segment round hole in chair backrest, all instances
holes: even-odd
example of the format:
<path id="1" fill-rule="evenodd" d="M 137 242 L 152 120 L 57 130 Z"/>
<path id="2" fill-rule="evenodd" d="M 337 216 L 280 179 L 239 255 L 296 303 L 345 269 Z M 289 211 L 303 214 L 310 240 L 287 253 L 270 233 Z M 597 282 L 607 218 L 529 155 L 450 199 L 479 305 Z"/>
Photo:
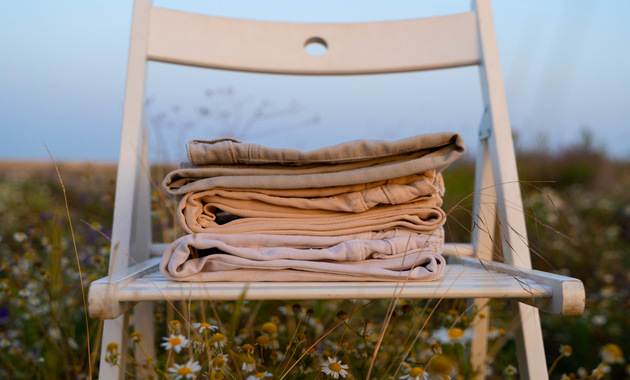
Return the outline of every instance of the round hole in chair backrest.
<path id="1" fill-rule="evenodd" d="M 327 42 L 323 39 L 319 37 L 311 37 L 305 41 L 304 48 L 307 53 L 312 56 L 317 57 L 322 55 L 326 53 L 327 49 Z"/>

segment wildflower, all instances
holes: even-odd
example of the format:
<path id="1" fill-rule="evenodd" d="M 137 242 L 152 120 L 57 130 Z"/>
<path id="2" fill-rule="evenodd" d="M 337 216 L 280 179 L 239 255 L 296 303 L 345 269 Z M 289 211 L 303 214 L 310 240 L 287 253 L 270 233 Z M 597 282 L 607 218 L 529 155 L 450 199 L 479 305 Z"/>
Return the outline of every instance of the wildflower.
<path id="1" fill-rule="evenodd" d="M 245 351 L 246 353 L 250 355 L 254 353 L 254 348 L 251 344 L 247 343 L 241 346 L 241 350 Z"/>
<path id="2" fill-rule="evenodd" d="M 202 338 L 198 337 L 193 337 L 192 341 L 193 347 L 196 350 L 202 350 L 205 348 L 206 344 L 204 340 Z"/>
<path id="3" fill-rule="evenodd" d="M 168 350 L 172 349 L 176 352 L 179 353 L 183 348 L 187 346 L 189 342 L 187 338 L 182 335 L 172 335 L 167 338 L 162 339 L 166 341 L 161 344 L 164 348 Z"/>
<path id="4" fill-rule="evenodd" d="M 260 372 L 253 375 L 248 376 L 246 379 L 247 380 L 254 380 L 268 377 L 272 377 L 272 374 L 268 372 Z"/>
<path id="5" fill-rule="evenodd" d="M 27 238 L 27 235 L 23 232 L 16 232 L 13 234 L 13 238 L 15 242 L 20 243 L 24 242 Z"/>
<path id="6" fill-rule="evenodd" d="M 79 344 L 72 338 L 70 336 L 67 340 L 68 345 L 71 349 L 75 350 L 79 350 L 80 348 Z"/>
<path id="7" fill-rule="evenodd" d="M 49 329 L 49 336 L 51 340 L 59 342 L 58 341 L 60 340 L 61 336 L 61 330 L 57 327 L 53 327 Z"/>
<path id="8" fill-rule="evenodd" d="M 458 371 L 454 363 L 451 359 L 444 355 L 435 355 L 431 360 L 428 365 L 428 371 L 433 374 L 447 378 L 454 375 Z"/>
<path id="9" fill-rule="evenodd" d="M 563 356 L 568 357 L 572 355 L 572 347 L 569 345 L 562 345 L 560 348 L 560 352 Z"/>
<path id="10" fill-rule="evenodd" d="M 192 324 L 194 328 L 198 330 L 200 334 L 203 334 L 206 330 L 210 331 L 214 331 L 218 329 L 218 327 L 208 323 L 202 322 L 200 323 L 194 323 Z"/>
<path id="11" fill-rule="evenodd" d="M 620 364 L 624 363 L 623 353 L 621 349 L 617 344 L 610 343 L 603 346 L 600 350 L 600 354 L 604 363 L 611 364 Z"/>
<path id="12" fill-rule="evenodd" d="M 488 339 L 493 340 L 499 338 L 500 334 L 499 329 L 498 329 L 494 327 L 489 327 L 488 332 Z"/>
<path id="13" fill-rule="evenodd" d="M 598 315 L 594 315 L 591 319 L 591 323 L 596 326 L 602 326 L 606 324 L 608 320 L 607 317 L 601 314 L 596 314 Z"/>
<path id="14" fill-rule="evenodd" d="M 225 334 L 221 333 L 215 333 L 210 339 L 210 344 L 219 349 L 225 346 L 227 342 L 227 338 Z"/>
<path id="15" fill-rule="evenodd" d="M 511 376 L 515 376 L 518 372 L 517 368 L 511 365 L 509 365 L 505 367 L 504 372 L 506 375 Z"/>
<path id="16" fill-rule="evenodd" d="M 266 322 L 261 328 L 262 332 L 268 335 L 273 335 L 277 334 L 278 330 L 278 328 L 276 324 L 272 322 Z"/>
<path id="17" fill-rule="evenodd" d="M 133 332 L 130 336 L 130 343 L 139 343 L 142 339 L 142 333 L 138 332 Z"/>
<path id="18" fill-rule="evenodd" d="M 184 379 L 195 379 L 197 374 L 201 369 L 201 367 L 197 361 L 190 360 L 186 364 L 180 365 L 174 362 L 174 366 L 168 369 L 168 372 L 175 375 L 175 380 Z"/>
<path id="19" fill-rule="evenodd" d="M 605 363 L 600 363 L 597 368 L 594 369 L 591 374 L 591 377 L 595 379 L 602 379 L 606 374 L 606 373 L 610 372 L 610 367 Z"/>
<path id="20" fill-rule="evenodd" d="M 341 364 L 341 361 L 336 357 L 332 358 L 328 356 L 328 362 L 325 361 L 321 362 L 322 370 L 326 375 L 331 376 L 335 379 L 337 379 L 340 377 L 345 378 L 348 374 L 347 370 L 349 367 L 345 364 Z"/>
<path id="21" fill-rule="evenodd" d="M 405 375 L 400 377 L 400 379 L 419 380 L 424 380 L 428 379 L 428 373 L 425 372 L 422 368 L 418 367 L 413 367 L 409 372 L 409 373 Z"/>
<path id="22" fill-rule="evenodd" d="M 255 359 L 250 356 L 246 356 L 243 360 L 241 371 L 248 372 L 252 372 L 254 371 L 256 367 L 255 363 Z"/>
<path id="23" fill-rule="evenodd" d="M 269 338 L 263 335 L 256 337 L 256 344 L 261 346 L 263 347 L 267 347 L 270 343 Z"/>
<path id="24" fill-rule="evenodd" d="M 113 364 L 116 363 L 117 359 L 120 355 L 118 349 L 118 343 L 114 342 L 110 342 L 107 346 L 106 351 L 107 355 L 105 360 Z"/>
<path id="25" fill-rule="evenodd" d="M 580 378 L 586 377 L 588 376 L 588 372 L 587 372 L 586 368 L 582 367 L 579 367 L 576 372 L 577 376 Z"/>
<path id="26" fill-rule="evenodd" d="M 472 340 L 472 330 L 468 329 L 453 328 L 449 329 L 442 327 L 433 333 L 433 337 L 442 343 L 448 344 L 449 343 L 463 343 Z"/>
<path id="27" fill-rule="evenodd" d="M 0 348 L 7 348 L 11 346 L 11 342 L 10 340 L 6 338 L 2 338 L 1 340 L 0 338 Z"/>
<path id="28" fill-rule="evenodd" d="M 173 320 L 168 323 L 168 327 L 171 329 L 174 334 L 179 334 L 181 330 L 181 322 L 180 322 L 177 320 Z"/>
<path id="29" fill-rule="evenodd" d="M 212 367 L 215 369 L 220 369 L 224 368 L 227 364 L 228 360 L 228 356 L 229 355 L 225 354 L 223 355 L 219 355 L 215 357 L 212 361 Z"/>

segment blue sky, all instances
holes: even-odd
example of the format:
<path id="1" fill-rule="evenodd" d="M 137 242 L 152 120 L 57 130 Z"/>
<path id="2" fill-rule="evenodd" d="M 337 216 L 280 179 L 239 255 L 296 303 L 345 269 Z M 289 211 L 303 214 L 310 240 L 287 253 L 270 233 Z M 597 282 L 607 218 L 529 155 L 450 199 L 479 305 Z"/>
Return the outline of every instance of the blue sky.
<path id="1" fill-rule="evenodd" d="M 198 117 L 200 107 L 240 107 L 233 122 L 241 126 L 263 101 L 288 111 L 255 123 L 242 138 L 262 143 L 310 149 L 353 138 L 400 138 L 414 134 L 442 130 L 459 131 L 472 147 L 480 114 L 478 77 L 474 68 L 419 73 L 344 78 L 284 77 L 195 69 L 152 63 L 149 67 L 147 95 L 150 99 L 149 120 L 163 119 L 151 129 L 160 136 L 161 150 L 168 159 L 182 159 L 185 140 L 192 138 L 212 138 L 223 131 Z M 0 6 L 0 159 L 48 159 L 44 141 L 57 160 L 113 161 L 117 160 L 131 13 L 131 0 L 56 1 L 3 1 Z M 630 38 L 630 2 L 623 0 L 528 0 L 494 0 L 493 10 L 511 120 L 520 144 L 566 144 L 577 141 L 585 127 L 594 133 L 595 142 L 617 157 L 630 158 Z M 197 1 L 161 1 L 156 1 L 156 5 L 224 16 L 268 20 L 318 22 L 370 21 L 421 17 L 468 10 L 469 1 L 418 0 L 385 2 L 369 1 Z M 174 131 L 170 124 L 184 126 L 184 132 Z"/>

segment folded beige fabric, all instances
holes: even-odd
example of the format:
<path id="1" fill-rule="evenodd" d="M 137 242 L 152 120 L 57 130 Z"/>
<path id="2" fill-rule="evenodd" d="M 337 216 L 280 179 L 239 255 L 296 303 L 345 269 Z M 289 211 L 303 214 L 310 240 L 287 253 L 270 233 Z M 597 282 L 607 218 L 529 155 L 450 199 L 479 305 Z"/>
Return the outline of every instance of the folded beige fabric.
<path id="1" fill-rule="evenodd" d="M 268 190 L 214 189 L 186 194 L 179 203 L 178 216 L 184 229 L 189 232 L 210 232 L 213 227 L 224 224 L 220 215 L 229 214 L 229 218 L 286 218 L 289 222 L 297 218 L 314 217 L 321 218 L 338 217 L 344 215 L 339 213 L 360 213 L 379 206 L 413 203 L 412 210 L 424 205 L 428 207 L 441 206 L 442 200 L 439 194 L 444 192 L 441 174 L 430 171 L 424 176 L 420 175 L 404 177 L 413 182 L 405 183 L 399 179 L 377 186 L 370 184 L 364 185 L 362 190 L 343 193 L 339 192 L 348 190 L 349 186 L 340 187 L 337 192 L 327 188 L 332 196 L 317 197 L 313 194 L 327 189 L 301 189 L 276 191 Z"/>
<path id="2" fill-rule="evenodd" d="M 443 229 L 438 229 L 432 234 L 419 235 L 397 230 L 330 237 L 297 236 L 253 234 L 249 235 L 231 235 L 199 234 L 187 235 L 173 242 L 167 249 L 162 259 L 160 270 L 168 278 L 184 281 L 388 281 L 403 279 L 428 281 L 437 278 L 446 264 L 439 253 L 443 243 Z"/>
<path id="3" fill-rule="evenodd" d="M 407 176 L 432 170 L 440 171 L 465 153 L 464 142 L 459 135 L 454 133 L 437 133 L 417 136 L 397 141 L 365 140 L 358 140 L 308 152 L 303 152 L 293 149 L 273 149 L 254 144 L 245 144 L 234 140 L 226 139 L 213 141 L 193 141 L 188 146 L 190 163 L 183 163 L 180 168 L 169 173 L 163 181 L 163 186 L 170 195 L 183 195 L 189 192 L 200 191 L 216 188 L 265 189 L 290 189 L 323 188 L 368 183 Z"/>

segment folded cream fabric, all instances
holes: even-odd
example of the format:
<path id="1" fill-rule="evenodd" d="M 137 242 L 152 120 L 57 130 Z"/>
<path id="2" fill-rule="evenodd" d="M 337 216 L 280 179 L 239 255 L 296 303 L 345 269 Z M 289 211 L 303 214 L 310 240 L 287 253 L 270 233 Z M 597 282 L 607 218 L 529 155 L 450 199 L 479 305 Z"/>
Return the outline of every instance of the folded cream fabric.
<path id="1" fill-rule="evenodd" d="M 163 186 L 170 195 L 183 195 L 190 192 L 219 188 L 262 189 L 291 189 L 322 188 L 361 184 L 408 176 L 432 170 L 440 171 L 465 153 L 464 142 L 459 135 L 454 133 L 439 133 L 416 136 L 397 141 L 359 140 L 307 152 L 291 149 L 273 149 L 254 144 L 247 144 L 230 139 L 210 141 L 194 141 L 188 144 L 189 163 L 183 163 L 180 168 L 169 173 L 163 181 Z"/>
<path id="2" fill-rule="evenodd" d="M 171 244 L 163 256 L 160 268 L 163 274 L 168 278 L 184 281 L 388 281 L 403 279 L 428 281 L 437 278 L 446 264 L 439 253 L 443 243 L 443 230 L 439 228 L 431 234 L 418 235 L 401 230 L 393 230 L 385 232 L 372 232 L 343 236 L 325 237 L 252 234 L 244 235 L 193 234 L 184 236 Z"/>

